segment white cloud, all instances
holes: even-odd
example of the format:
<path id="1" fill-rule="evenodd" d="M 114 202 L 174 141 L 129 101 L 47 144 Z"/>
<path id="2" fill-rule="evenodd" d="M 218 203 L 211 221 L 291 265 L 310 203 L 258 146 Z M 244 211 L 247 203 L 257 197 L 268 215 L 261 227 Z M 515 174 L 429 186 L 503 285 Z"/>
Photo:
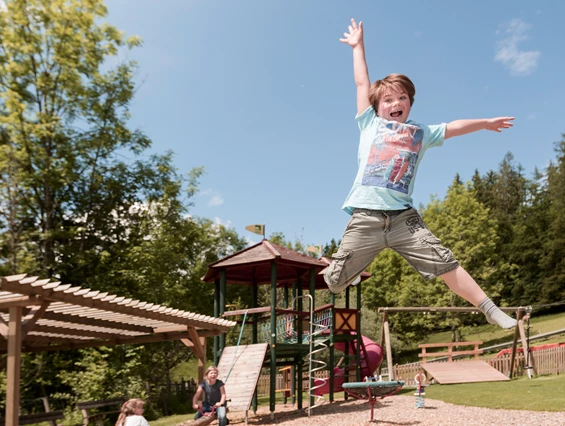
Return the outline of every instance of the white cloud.
<path id="1" fill-rule="evenodd" d="M 7 11 L 7 6 L 4 0 L 0 0 L 0 11 L 5 12 Z"/>
<path id="2" fill-rule="evenodd" d="M 224 204 L 224 200 L 222 196 L 218 193 L 215 191 L 211 189 L 207 189 L 203 191 L 198 195 L 209 198 L 208 199 L 207 204 L 209 206 L 219 206 Z"/>
<path id="3" fill-rule="evenodd" d="M 220 195 L 216 194 L 209 199 L 208 204 L 210 206 L 218 206 L 223 204 L 224 202 L 224 200 Z"/>
<path id="4" fill-rule="evenodd" d="M 526 23 L 519 19 L 513 19 L 507 24 L 503 25 L 496 33 L 505 37 L 498 41 L 496 50 L 495 61 L 500 62 L 510 70 L 510 74 L 514 76 L 526 76 L 532 74 L 536 69 L 541 55 L 541 51 L 528 51 L 520 50 L 518 46 L 521 42 L 529 39 L 529 32 L 531 25 Z"/>
<path id="5" fill-rule="evenodd" d="M 225 221 L 218 217 L 215 217 L 214 219 L 214 223 L 217 225 L 222 225 L 226 228 L 230 228 L 234 225 L 233 224 L 229 219 Z"/>

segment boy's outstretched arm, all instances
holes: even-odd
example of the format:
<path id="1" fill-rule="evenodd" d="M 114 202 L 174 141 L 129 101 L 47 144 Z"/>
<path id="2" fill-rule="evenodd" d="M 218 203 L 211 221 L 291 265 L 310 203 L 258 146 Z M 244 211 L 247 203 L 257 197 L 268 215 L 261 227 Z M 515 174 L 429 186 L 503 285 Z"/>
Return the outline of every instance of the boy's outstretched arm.
<path id="1" fill-rule="evenodd" d="M 503 129 L 509 128 L 513 126 L 513 123 L 514 117 L 495 117 L 497 118 L 483 119 L 472 119 L 456 120 L 447 124 L 444 139 L 462 135 L 482 130 L 489 130 L 499 132 Z"/>
<path id="2" fill-rule="evenodd" d="M 344 38 L 339 39 L 341 42 L 349 45 L 353 48 L 353 59 L 354 77 L 357 88 L 357 113 L 359 114 L 366 110 L 370 105 L 369 98 L 370 81 L 365 56 L 362 21 L 357 25 L 354 19 L 351 19 L 351 23 L 348 28 L 349 32 L 344 33 Z"/>

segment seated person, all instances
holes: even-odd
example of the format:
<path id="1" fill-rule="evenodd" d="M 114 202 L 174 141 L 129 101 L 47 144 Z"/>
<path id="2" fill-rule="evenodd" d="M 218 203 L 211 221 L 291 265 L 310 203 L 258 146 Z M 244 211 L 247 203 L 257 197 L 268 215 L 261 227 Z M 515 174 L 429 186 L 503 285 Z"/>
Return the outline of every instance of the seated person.
<path id="1" fill-rule="evenodd" d="M 193 398 L 193 408 L 197 410 L 194 419 L 195 421 L 204 415 L 203 413 L 211 413 L 214 408 L 218 418 L 219 426 L 226 426 L 229 422 L 226 417 L 226 396 L 224 384 L 222 381 L 217 379 L 218 375 L 218 370 L 215 366 L 211 366 L 206 370 L 205 379 L 198 388 Z M 204 399 L 203 403 L 200 402 Z"/>

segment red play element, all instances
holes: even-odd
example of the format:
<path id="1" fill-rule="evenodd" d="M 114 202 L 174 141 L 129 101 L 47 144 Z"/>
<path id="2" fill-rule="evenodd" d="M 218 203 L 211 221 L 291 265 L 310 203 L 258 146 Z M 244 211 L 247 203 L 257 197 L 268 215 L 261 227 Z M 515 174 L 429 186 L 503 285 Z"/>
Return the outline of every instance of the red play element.
<path id="1" fill-rule="evenodd" d="M 535 351 L 545 349 L 562 346 L 565 346 L 565 342 L 561 342 L 563 343 L 555 343 L 539 345 L 530 347 L 530 351 Z M 496 358 L 500 357 L 504 355 L 509 354 L 512 352 L 512 348 L 508 348 L 500 351 L 495 357 Z M 522 347 L 518 347 L 516 352 L 523 352 L 523 348 Z"/>
<path id="2" fill-rule="evenodd" d="M 361 357 L 361 378 L 373 376 L 375 371 L 382 362 L 384 354 L 381 346 L 364 335 L 362 336 Z M 338 392 L 343 391 L 342 386 L 344 382 L 344 378 L 346 373 L 344 368 L 335 367 L 334 370 L 334 392 Z M 315 386 L 321 386 L 315 389 L 315 394 L 318 396 L 329 393 L 330 385 L 329 380 L 315 379 Z M 349 354 L 356 354 L 356 341 L 348 341 L 349 350 Z M 341 352 L 345 352 L 346 342 L 337 342 L 334 347 Z"/>

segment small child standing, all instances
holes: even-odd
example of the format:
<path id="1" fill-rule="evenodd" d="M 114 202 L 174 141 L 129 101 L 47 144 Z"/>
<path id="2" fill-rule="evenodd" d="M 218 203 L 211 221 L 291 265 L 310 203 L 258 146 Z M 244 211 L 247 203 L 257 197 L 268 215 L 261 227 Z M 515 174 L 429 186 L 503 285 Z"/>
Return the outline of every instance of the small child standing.
<path id="1" fill-rule="evenodd" d="M 361 133 L 358 154 L 358 172 L 352 188 L 343 206 L 344 210 L 351 215 L 338 250 L 332 257 L 332 262 L 325 272 L 325 280 L 330 290 L 335 293 L 340 292 L 353 283 L 383 249 L 390 248 L 406 259 L 426 281 L 440 276 L 452 291 L 481 310 L 489 322 L 506 329 L 514 327 L 517 322 L 503 312 L 493 303 L 470 275 L 459 264 L 449 249 L 445 248 L 426 226 L 413 205 L 412 195 L 417 169 L 426 149 L 442 145 L 445 139 L 482 130 L 499 131 L 512 127 L 513 117 L 456 120 L 446 124 L 427 126 L 407 119 L 414 101 L 415 87 L 410 78 L 400 74 L 392 74 L 371 84 L 365 57 L 362 21 L 358 26 L 353 18 L 349 30 L 340 41 L 353 47 L 354 77 L 357 89 L 357 119 Z"/>
<path id="2" fill-rule="evenodd" d="M 127 401 L 122 405 L 121 411 L 115 426 L 149 426 L 147 420 L 143 417 L 144 407 L 144 401 L 140 399 L 135 398 Z"/>

